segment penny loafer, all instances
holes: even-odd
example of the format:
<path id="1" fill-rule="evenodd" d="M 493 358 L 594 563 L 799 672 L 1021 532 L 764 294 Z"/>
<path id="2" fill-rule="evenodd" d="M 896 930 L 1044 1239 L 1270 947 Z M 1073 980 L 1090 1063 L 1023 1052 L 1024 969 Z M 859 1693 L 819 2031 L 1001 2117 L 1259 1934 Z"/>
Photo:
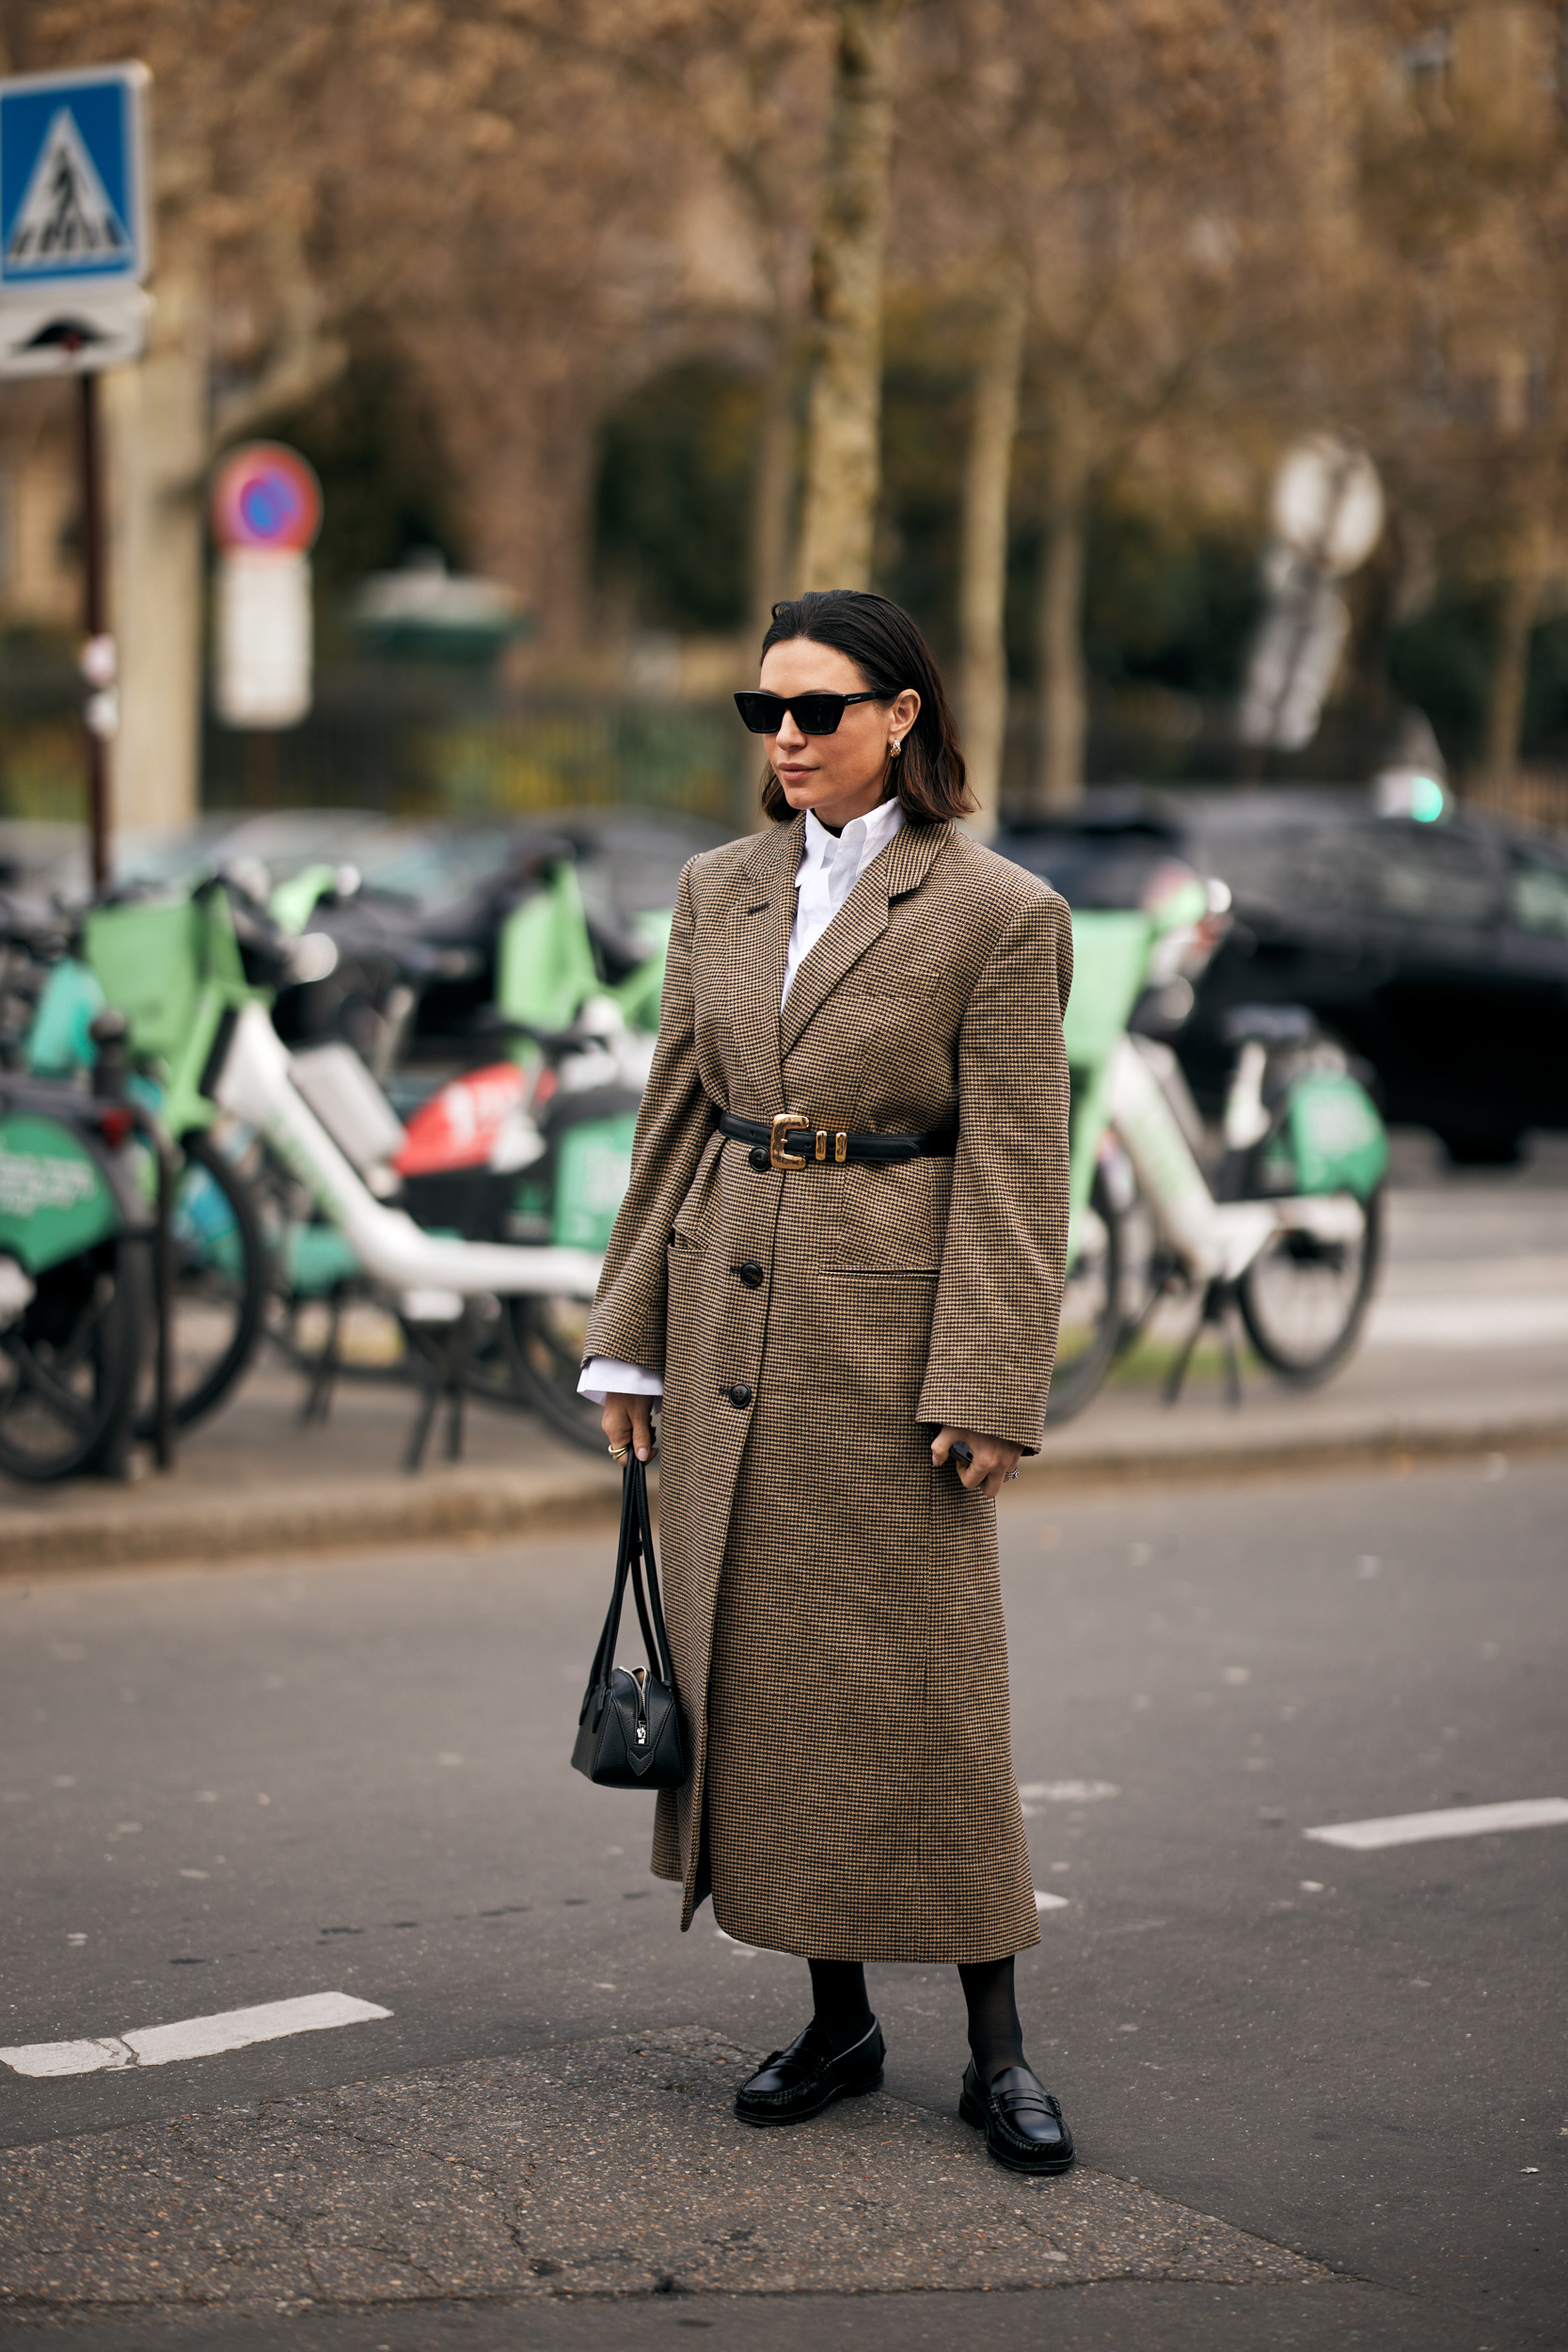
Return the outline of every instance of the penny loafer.
<path id="1" fill-rule="evenodd" d="M 1074 2162 L 1074 2145 L 1059 2104 L 1026 2065 L 1006 2069 L 987 2087 L 982 2085 L 972 2059 L 962 2080 L 958 2113 L 963 2121 L 984 2131 L 989 2153 L 1000 2163 L 1017 2171 L 1044 2174 L 1064 2172 Z"/>
<path id="2" fill-rule="evenodd" d="M 741 2122 L 759 2126 L 795 2123 L 815 2117 L 839 2098 L 861 2095 L 881 2087 L 885 2047 L 879 2023 L 874 2018 L 868 2031 L 847 2049 L 835 2051 L 811 2024 L 784 2049 L 771 2054 L 736 2094 L 735 2113 Z"/>

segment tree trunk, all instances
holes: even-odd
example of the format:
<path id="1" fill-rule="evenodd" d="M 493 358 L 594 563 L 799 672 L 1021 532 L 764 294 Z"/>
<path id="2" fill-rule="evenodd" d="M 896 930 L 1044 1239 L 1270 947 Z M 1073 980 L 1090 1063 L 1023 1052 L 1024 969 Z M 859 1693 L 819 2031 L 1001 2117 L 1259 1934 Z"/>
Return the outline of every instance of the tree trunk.
<path id="1" fill-rule="evenodd" d="M 1083 797 L 1087 697 L 1083 648 L 1083 609 L 1088 478 L 1087 452 L 1078 421 L 1069 407 L 1058 414 L 1047 492 L 1037 597 L 1039 675 L 1037 801 L 1044 809 L 1070 808 Z"/>
<path id="2" fill-rule="evenodd" d="M 111 371 L 104 379 L 106 485 L 111 543 L 111 624 L 119 645 L 120 725 L 112 752 L 114 832 L 177 827 L 192 820 L 199 806 L 205 496 L 210 458 L 205 289 L 199 275 L 166 267 L 161 274 L 149 355 L 137 365 Z"/>
<path id="3" fill-rule="evenodd" d="M 796 458 L 795 376 L 796 357 L 792 338 L 781 321 L 766 387 L 752 504 L 750 552 L 751 587 L 750 616 L 753 637 L 758 644 L 770 621 L 773 603 L 790 593 L 789 536 Z"/>
<path id="4" fill-rule="evenodd" d="M 961 707 L 968 781 L 979 805 L 969 825 L 981 838 L 990 838 L 996 830 L 1008 705 L 1008 677 L 1005 628 L 1009 492 L 1024 347 L 1025 298 L 1022 281 L 1011 273 L 999 288 L 985 321 L 977 352 L 964 493 L 960 582 Z"/>
<path id="5" fill-rule="evenodd" d="M 1534 533 L 1515 550 L 1514 561 L 1500 596 L 1487 703 L 1484 753 L 1485 772 L 1490 781 L 1510 782 L 1517 772 L 1524 722 L 1531 636 L 1540 609 L 1546 567 L 1544 539 Z"/>
<path id="6" fill-rule="evenodd" d="M 812 265 L 813 350 L 800 575 L 805 587 L 865 588 L 869 583 L 879 481 L 883 253 L 893 120 L 893 72 L 897 23 L 905 0 L 841 0 L 826 194 Z"/>

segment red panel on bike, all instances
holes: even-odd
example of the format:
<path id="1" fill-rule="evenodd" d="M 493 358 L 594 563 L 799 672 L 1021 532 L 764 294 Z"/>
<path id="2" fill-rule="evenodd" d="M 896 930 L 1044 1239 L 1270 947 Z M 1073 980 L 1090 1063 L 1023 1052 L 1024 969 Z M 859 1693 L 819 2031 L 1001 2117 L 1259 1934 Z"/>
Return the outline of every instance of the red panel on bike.
<path id="1" fill-rule="evenodd" d="M 391 1163 L 400 1174 L 409 1176 L 486 1166 L 508 1117 L 524 1103 L 528 1086 L 528 1074 L 514 1063 L 500 1061 L 449 1083 L 413 1114 L 407 1124 L 406 1139 Z"/>

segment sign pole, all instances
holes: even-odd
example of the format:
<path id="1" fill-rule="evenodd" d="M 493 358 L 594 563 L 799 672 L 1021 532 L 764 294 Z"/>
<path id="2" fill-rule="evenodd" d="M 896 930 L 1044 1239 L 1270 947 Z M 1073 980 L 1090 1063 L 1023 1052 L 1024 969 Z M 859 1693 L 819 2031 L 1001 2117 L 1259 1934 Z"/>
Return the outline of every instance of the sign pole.
<path id="1" fill-rule="evenodd" d="M 79 377 L 82 557 L 84 584 L 84 628 L 89 661 L 108 638 L 106 601 L 106 545 L 103 488 L 101 414 L 98 373 L 89 371 Z M 92 879 L 95 895 L 105 887 L 110 870 L 110 787 L 107 735 L 90 704 L 87 713 L 87 753 Z"/>
<path id="2" fill-rule="evenodd" d="M 146 121 L 149 69 L 135 60 L 77 71 L 0 78 L 0 380 L 79 375 L 80 549 L 85 635 L 80 656 L 87 755 L 92 881 L 99 893 L 109 880 L 112 824 L 110 745 L 119 724 L 116 647 L 108 627 L 107 534 L 104 503 L 99 372 L 143 356 L 151 304 L 145 284 L 152 266 Z"/>

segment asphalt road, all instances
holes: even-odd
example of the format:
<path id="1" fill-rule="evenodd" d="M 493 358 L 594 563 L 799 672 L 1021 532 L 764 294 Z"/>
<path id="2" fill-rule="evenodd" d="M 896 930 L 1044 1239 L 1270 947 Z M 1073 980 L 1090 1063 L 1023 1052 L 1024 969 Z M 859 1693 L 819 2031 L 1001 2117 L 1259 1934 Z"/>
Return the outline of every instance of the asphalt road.
<path id="1" fill-rule="evenodd" d="M 1347 1853 L 1305 1839 L 1312 1825 L 1568 1792 L 1563 1584 L 1568 1464 L 1488 1469 L 1016 1503 L 1002 1514 L 1020 1781 L 1029 1788 L 1036 1887 L 1061 1898 L 1019 1972 L 1032 2059 L 1064 2100 L 1087 2165 L 1368 2282 L 1304 2332 L 1298 2306 L 1240 2319 L 1216 2289 L 1131 2284 L 1010 2297 L 882 2298 L 849 2321 L 838 2304 L 642 2311 L 627 2344 L 714 2325 L 717 2343 L 998 2344 L 1217 2344 L 1518 2345 L 1568 2344 L 1567 1826 Z M 804 1967 L 723 1941 L 705 1909 L 682 1940 L 673 1891 L 645 1875 L 646 1802 L 591 1789 L 565 1761 L 610 1563 L 602 1533 L 580 1544 L 0 1585 L 0 1769 L 8 1898 L 0 1931 L 0 2042 L 87 2038 L 336 1988 L 390 2010 L 390 2018 L 183 2063 L 32 2081 L 0 2069 L 0 2144 L 16 2145 L 649 2027 L 701 2026 L 760 2056 L 804 2022 Z M 950 2114 L 965 2053 L 956 1973 L 884 1966 L 871 1972 L 896 2099 Z M 471 2312 L 201 2325 L 200 2343 L 576 2344 L 591 2319 L 563 2306 L 493 2324 Z"/>

